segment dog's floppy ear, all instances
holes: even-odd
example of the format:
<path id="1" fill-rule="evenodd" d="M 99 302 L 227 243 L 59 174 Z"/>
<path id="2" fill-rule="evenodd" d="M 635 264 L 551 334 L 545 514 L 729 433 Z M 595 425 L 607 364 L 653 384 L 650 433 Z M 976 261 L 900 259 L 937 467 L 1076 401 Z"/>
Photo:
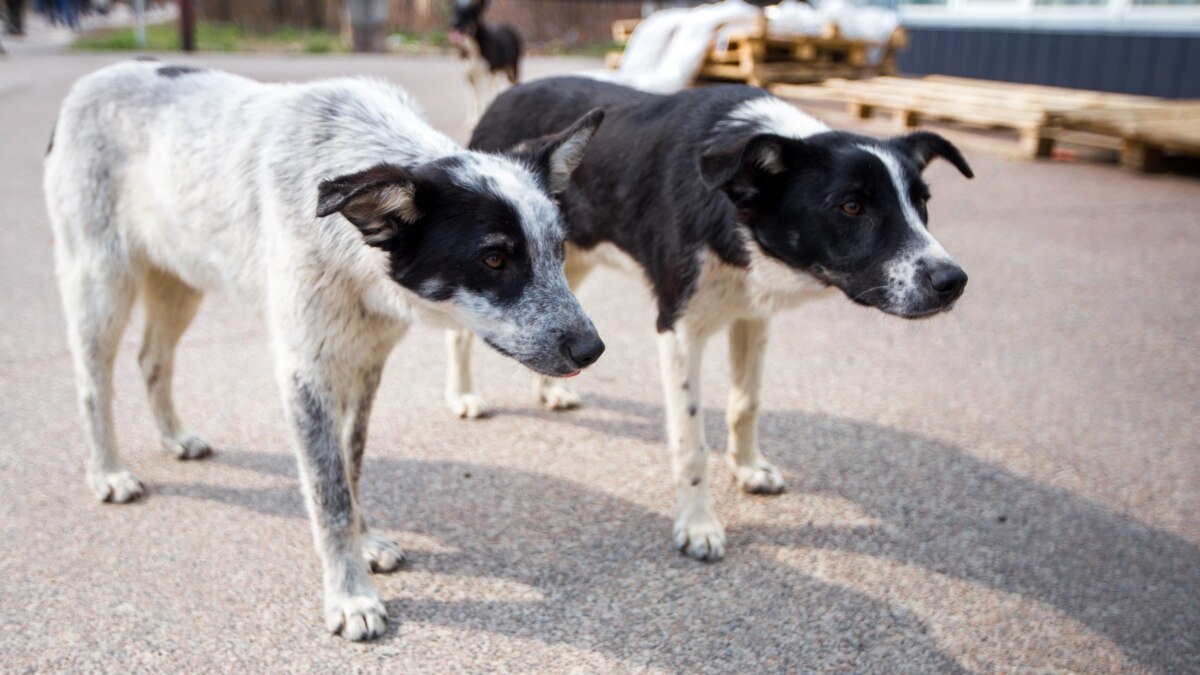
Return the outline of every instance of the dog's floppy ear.
<path id="1" fill-rule="evenodd" d="M 706 186 L 713 190 L 724 190 L 738 205 L 757 194 L 763 181 L 786 171 L 797 153 L 802 141 L 786 138 L 772 134 L 759 134 L 708 151 L 701 156 L 699 163 L 700 175 Z"/>
<path id="2" fill-rule="evenodd" d="M 319 187 L 317 217 L 325 217 L 339 212 L 360 230 L 369 245 L 380 246 L 394 238 L 404 224 L 414 223 L 421 215 L 416 205 L 416 180 L 408 170 L 394 165 L 382 164 L 369 169 L 322 182 Z"/>
<path id="3" fill-rule="evenodd" d="M 564 131 L 521 143 L 512 150 L 513 154 L 530 158 L 538 171 L 542 173 L 550 194 L 557 196 L 564 192 L 569 185 L 571 175 L 581 162 L 587 147 L 604 117 L 604 111 L 598 108 L 590 111 L 581 117 Z"/>
<path id="4" fill-rule="evenodd" d="M 919 131 L 892 139 L 893 143 L 912 159 L 922 171 L 935 158 L 940 157 L 947 160 L 967 178 L 974 178 L 972 170 L 957 148 L 947 140 L 936 133 L 925 131 Z"/>

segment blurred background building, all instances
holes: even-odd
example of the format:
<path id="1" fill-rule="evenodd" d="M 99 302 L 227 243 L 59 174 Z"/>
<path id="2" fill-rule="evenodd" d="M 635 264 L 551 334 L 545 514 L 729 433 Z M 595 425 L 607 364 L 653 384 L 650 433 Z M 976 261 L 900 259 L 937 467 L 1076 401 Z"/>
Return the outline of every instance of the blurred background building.
<path id="1" fill-rule="evenodd" d="M 898 56 L 902 74 L 942 74 L 1167 97 L 1200 97 L 1200 0 L 902 0 L 874 0 L 870 3 L 897 9 L 910 36 L 909 47 Z M 700 2 L 644 2 L 640 0 L 494 0 L 489 15 L 492 21 L 513 23 L 531 43 L 573 45 L 609 41 L 611 23 L 616 20 L 643 16 L 660 7 L 696 4 Z M 232 21 L 265 26 L 334 27 L 345 0 L 197 0 L 198 14 L 216 21 Z M 449 17 L 449 0 L 390 0 L 386 2 L 388 28 L 420 31 L 443 29 Z"/>
<path id="2" fill-rule="evenodd" d="M 910 0 L 898 6 L 911 39 L 909 48 L 899 58 L 900 69 L 907 74 L 934 73 L 1178 98 L 1200 96 L 1200 3 L 1196 0 Z"/>
<path id="3" fill-rule="evenodd" d="M 1175 98 L 1200 97 L 1200 0 L 861 0 L 898 11 L 909 38 L 896 62 L 902 75 L 939 74 Z M 443 46 L 453 0 L 191 0 L 198 22 L 232 24 L 262 33 L 283 29 L 340 33 L 346 41 L 369 51 L 383 50 L 387 34 L 435 34 L 434 43 Z M 513 24 L 536 51 L 552 51 L 610 42 L 613 21 L 643 17 L 658 8 L 702 4 L 694 0 L 659 2 L 637 0 L 492 0 L 488 20 Z M 72 6 L 109 9 L 110 0 L 5 0 L 9 18 L 21 8 L 70 14 Z M 365 33 L 356 39 L 352 34 L 354 26 Z M 12 17 L 8 27 L 21 27 Z"/>

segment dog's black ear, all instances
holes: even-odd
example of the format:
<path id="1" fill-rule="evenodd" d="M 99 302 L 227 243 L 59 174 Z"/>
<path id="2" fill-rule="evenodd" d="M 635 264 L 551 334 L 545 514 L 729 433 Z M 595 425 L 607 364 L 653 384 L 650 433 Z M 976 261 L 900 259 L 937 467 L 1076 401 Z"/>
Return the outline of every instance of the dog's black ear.
<path id="1" fill-rule="evenodd" d="M 892 143 L 898 147 L 916 163 L 919 169 L 923 170 L 934 158 L 940 157 L 948 161 L 966 177 L 970 179 L 974 177 L 973 171 L 956 147 L 943 137 L 935 133 L 926 131 L 919 131 L 892 139 Z"/>
<path id="2" fill-rule="evenodd" d="M 417 181 L 410 171 L 394 165 L 382 164 L 369 169 L 322 182 L 319 187 L 317 217 L 325 217 L 339 212 L 361 231 L 367 243 L 374 246 L 382 246 L 395 237 L 403 225 L 414 223 L 421 215 L 416 205 Z"/>
<path id="3" fill-rule="evenodd" d="M 724 190 L 738 205 L 758 193 L 763 183 L 773 177 L 781 174 L 788 169 L 803 142 L 771 134 L 759 134 L 709 151 L 702 155 L 699 162 L 699 169 L 702 180 L 711 190 Z"/>
<path id="4" fill-rule="evenodd" d="M 564 131 L 521 143 L 510 152 L 531 159 L 536 169 L 543 175 L 550 194 L 557 196 L 566 190 L 569 185 L 571 175 L 582 161 L 587 147 L 604 117 L 604 110 L 597 108 L 585 114 Z"/>

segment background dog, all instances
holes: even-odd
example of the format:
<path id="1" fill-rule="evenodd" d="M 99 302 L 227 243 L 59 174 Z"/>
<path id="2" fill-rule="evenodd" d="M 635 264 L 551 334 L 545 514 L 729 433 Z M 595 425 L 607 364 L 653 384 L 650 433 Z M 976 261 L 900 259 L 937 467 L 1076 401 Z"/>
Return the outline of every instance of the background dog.
<path id="1" fill-rule="evenodd" d="M 667 429 L 677 506 L 673 544 L 694 558 L 710 561 L 723 557 L 725 536 L 710 496 L 700 395 L 700 361 L 706 339 L 721 328 L 728 328 L 732 377 L 728 408 L 728 459 L 735 479 L 747 493 L 783 492 L 783 477 L 761 454 L 757 440 L 759 393 L 770 316 L 837 288 L 854 302 L 907 318 L 927 317 L 951 309 L 964 290 L 968 277 L 927 230 L 929 189 L 920 174 L 931 159 L 943 156 L 969 178 L 973 172 L 954 146 L 934 133 L 920 132 L 884 141 L 834 130 L 762 90 L 743 86 L 708 87 L 664 97 L 590 79 L 567 77 L 543 80 L 514 88 L 498 98 L 477 126 L 470 147 L 483 150 L 524 152 L 581 111 L 603 106 L 608 116 L 560 200 L 568 230 L 567 278 L 575 288 L 596 264 L 608 263 L 643 277 L 650 286 L 658 307 L 657 331 L 667 411 Z M 453 411 L 465 417 L 483 413 L 467 373 L 469 336 L 451 340 L 447 397 Z M 538 389 L 542 402 L 550 408 L 573 407 L 579 398 L 557 381 L 541 380 Z"/>
<path id="2" fill-rule="evenodd" d="M 223 72 L 134 61 L 105 68 L 76 82 L 63 104 L 45 167 L 44 186 L 55 237 L 56 262 L 90 455 L 87 472 L 92 489 L 103 501 L 128 502 L 144 490 L 118 457 L 111 412 L 113 358 L 137 293 L 143 295 L 147 322 L 139 360 L 164 449 L 182 460 L 209 455 L 210 445 L 182 426 L 172 405 L 171 384 L 174 350 L 206 291 L 221 291 L 262 309 L 270 330 L 284 407 L 295 434 L 302 485 L 324 571 L 325 619 L 329 629 L 355 641 L 380 635 L 387 615 L 367 571 L 391 571 L 404 559 L 399 546 L 368 526 L 359 508 L 358 486 L 370 410 L 386 358 L 409 324 L 421 320 L 470 329 L 498 350 L 548 377 L 575 373 L 599 358 L 604 346 L 568 288 L 562 272 L 563 227 L 551 194 L 563 191 L 602 115 L 593 112 L 516 160 L 465 151 L 429 126 L 403 91 L 378 81 L 347 79 L 300 85 L 265 85 Z"/>
<path id="3" fill-rule="evenodd" d="M 509 24 L 487 25 L 482 18 L 490 0 L 455 0 L 450 40 L 458 49 L 461 55 L 467 62 L 467 73 L 471 110 L 470 124 L 476 122 L 501 90 L 503 76 L 511 85 L 519 81 L 522 52 L 522 41 L 516 29 Z"/>

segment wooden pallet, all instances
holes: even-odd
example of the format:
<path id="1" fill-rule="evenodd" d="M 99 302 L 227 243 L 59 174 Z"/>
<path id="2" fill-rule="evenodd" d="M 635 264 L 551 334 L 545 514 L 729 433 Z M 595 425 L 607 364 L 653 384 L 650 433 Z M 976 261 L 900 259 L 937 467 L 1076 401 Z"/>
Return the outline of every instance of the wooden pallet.
<path id="1" fill-rule="evenodd" d="M 1164 168 L 1166 154 L 1179 154 L 1200 157 L 1200 101 L 1164 102 L 1154 108 L 1130 108 L 1112 107 L 1055 112 L 1050 114 L 1049 124 L 1054 128 L 1069 132 L 1085 133 L 1119 140 L 1120 161 L 1125 168 L 1137 171 L 1155 171 Z"/>
<path id="2" fill-rule="evenodd" d="M 941 76 L 930 76 L 918 79 L 883 77 L 857 81 L 831 80 L 817 86 L 776 85 L 771 90 L 779 96 L 802 100 L 844 102 L 851 113 L 865 120 L 881 109 L 892 111 L 901 130 L 911 129 L 924 120 L 939 120 L 989 128 L 1008 128 L 1017 131 L 1019 153 L 1029 158 L 1050 156 L 1055 142 L 1066 142 L 1120 150 L 1124 166 L 1140 170 L 1151 169 L 1164 152 L 1195 152 L 1200 145 L 1197 117 L 1200 106 L 1195 103 L 1176 104 L 1157 98 Z"/>
<path id="3" fill-rule="evenodd" d="M 612 27 L 612 37 L 614 42 L 623 45 L 627 43 L 634 30 L 641 21 L 641 19 L 621 19 L 613 22 Z"/>
<path id="4" fill-rule="evenodd" d="M 835 25 L 828 25 L 820 36 L 781 36 L 769 34 L 765 17 L 760 14 L 757 25 L 743 34 L 730 37 L 725 46 L 712 46 L 698 75 L 700 80 L 745 82 L 756 87 L 779 83 L 805 83 L 820 82 L 830 78 L 854 79 L 896 73 L 896 54 L 907 46 L 907 34 L 899 28 L 884 43 L 850 39 L 843 36 Z M 624 44 L 628 40 L 640 20 L 618 20 L 612 25 L 613 41 Z M 619 67 L 620 52 L 611 52 L 606 57 L 606 65 L 611 68 Z M 881 58 L 874 62 L 870 57 L 877 50 L 882 51 Z"/>

